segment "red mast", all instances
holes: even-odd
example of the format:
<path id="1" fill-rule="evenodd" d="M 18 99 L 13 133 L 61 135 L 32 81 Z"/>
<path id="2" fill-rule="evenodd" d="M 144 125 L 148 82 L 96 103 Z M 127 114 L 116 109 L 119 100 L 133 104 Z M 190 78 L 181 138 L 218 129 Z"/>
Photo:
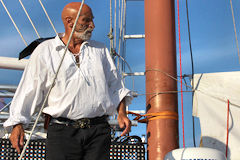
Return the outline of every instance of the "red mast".
<path id="1" fill-rule="evenodd" d="M 175 26 L 175 15 L 174 0 L 145 0 L 145 48 L 146 56 L 145 60 L 146 66 L 146 93 L 155 93 L 171 91 L 177 91 L 177 82 L 165 74 L 162 72 L 164 72 L 176 78 L 176 49 Z M 148 147 L 148 160 L 160 160 L 164 158 L 165 154 L 174 149 L 179 148 L 178 139 L 178 121 L 174 119 L 168 118 L 159 118 L 161 119 L 150 120 L 147 125 Z M 147 108 L 147 113 L 158 113 L 168 111 L 178 113 L 177 103 L 177 93 L 172 93 L 168 94 L 147 94 L 146 98 Z"/>

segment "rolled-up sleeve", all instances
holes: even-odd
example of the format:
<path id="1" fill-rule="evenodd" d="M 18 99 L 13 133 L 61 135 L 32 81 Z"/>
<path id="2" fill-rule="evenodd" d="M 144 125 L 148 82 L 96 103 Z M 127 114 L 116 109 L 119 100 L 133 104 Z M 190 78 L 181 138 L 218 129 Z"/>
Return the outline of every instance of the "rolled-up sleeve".
<path id="1" fill-rule="evenodd" d="M 108 84 L 109 89 L 112 94 L 112 99 L 116 107 L 117 107 L 122 100 L 124 97 L 125 99 L 126 106 L 127 105 L 131 104 L 131 102 L 133 98 L 130 90 L 126 88 L 125 87 L 123 83 L 122 79 L 113 61 L 107 48 L 105 48 L 106 60 L 104 66 L 105 64 L 105 69 L 106 77 Z"/>

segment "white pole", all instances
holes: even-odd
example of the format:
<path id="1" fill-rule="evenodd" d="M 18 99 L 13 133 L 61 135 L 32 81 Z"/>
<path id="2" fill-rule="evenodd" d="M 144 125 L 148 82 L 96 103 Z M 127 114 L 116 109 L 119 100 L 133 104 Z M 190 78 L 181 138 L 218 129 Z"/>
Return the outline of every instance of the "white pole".
<path id="1" fill-rule="evenodd" d="M 9 69 L 20 70 L 24 70 L 25 66 L 27 65 L 28 61 L 29 60 L 25 59 L 18 60 L 18 58 L 2 57 L 0 57 L 0 69 Z"/>

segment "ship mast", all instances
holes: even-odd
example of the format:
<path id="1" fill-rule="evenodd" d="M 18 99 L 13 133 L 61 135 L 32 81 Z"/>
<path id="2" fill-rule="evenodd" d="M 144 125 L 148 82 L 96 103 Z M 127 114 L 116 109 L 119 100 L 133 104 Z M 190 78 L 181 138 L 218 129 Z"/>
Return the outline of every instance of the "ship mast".
<path id="1" fill-rule="evenodd" d="M 176 78 L 177 73 L 176 68 L 176 49 L 175 26 L 175 15 L 174 0 L 145 0 L 145 50 L 146 58 L 145 62 L 146 66 L 146 93 L 155 93 L 173 91 L 177 91 L 177 82 L 168 75 L 170 75 Z M 150 120 L 147 125 L 148 149 L 148 159 L 153 160 L 162 160 L 166 154 L 170 151 L 179 147 L 178 140 L 178 120 L 171 118 L 158 118 L 160 119 Z M 147 94 L 146 99 L 147 113 L 166 113 L 167 110 L 176 114 L 178 112 L 177 103 L 177 92 L 173 93 L 157 94 Z"/>

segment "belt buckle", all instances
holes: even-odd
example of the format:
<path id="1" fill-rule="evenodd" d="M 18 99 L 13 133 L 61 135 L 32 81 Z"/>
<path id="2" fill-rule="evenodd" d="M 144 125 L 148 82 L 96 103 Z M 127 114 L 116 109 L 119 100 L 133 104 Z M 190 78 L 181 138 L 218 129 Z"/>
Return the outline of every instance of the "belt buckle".
<path id="1" fill-rule="evenodd" d="M 82 118 L 82 119 L 77 120 L 75 124 L 74 123 L 73 127 L 78 128 L 85 129 L 86 128 L 90 128 L 90 119 L 86 118 Z"/>

